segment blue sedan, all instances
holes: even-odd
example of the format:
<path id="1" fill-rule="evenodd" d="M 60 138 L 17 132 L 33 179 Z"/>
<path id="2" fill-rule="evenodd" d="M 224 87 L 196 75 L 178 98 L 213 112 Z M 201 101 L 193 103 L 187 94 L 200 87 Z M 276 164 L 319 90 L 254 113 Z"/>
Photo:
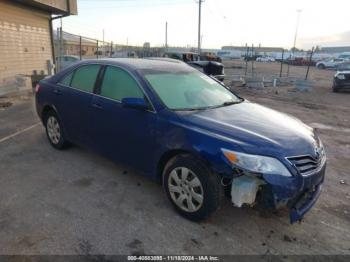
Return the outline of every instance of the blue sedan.
<path id="1" fill-rule="evenodd" d="M 114 161 L 130 165 L 140 170 L 142 174 L 162 183 L 168 198 L 174 207 L 182 216 L 195 221 L 205 219 L 219 208 L 224 195 L 228 196 L 235 207 L 259 205 L 271 209 L 288 208 L 291 222 L 299 221 L 318 199 L 324 179 L 326 164 L 326 155 L 321 141 L 313 129 L 292 117 L 243 99 L 231 91 L 220 82 L 183 63 L 175 61 L 165 61 L 141 59 L 107 59 L 83 61 L 49 78 L 42 80 L 36 87 L 36 105 L 38 114 L 46 129 L 48 140 L 55 149 L 63 149 L 73 144 L 88 148 Z"/>

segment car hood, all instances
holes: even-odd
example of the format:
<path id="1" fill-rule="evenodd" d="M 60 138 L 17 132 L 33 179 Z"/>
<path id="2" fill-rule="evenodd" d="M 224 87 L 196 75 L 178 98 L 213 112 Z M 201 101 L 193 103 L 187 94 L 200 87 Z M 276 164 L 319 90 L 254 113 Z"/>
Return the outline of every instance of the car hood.
<path id="1" fill-rule="evenodd" d="M 265 155 L 278 156 L 283 157 L 310 154 L 311 156 L 315 154 L 316 139 L 313 129 L 295 118 L 249 101 L 245 101 L 241 103 L 228 106 L 205 110 L 180 112 L 178 114 L 185 126 L 195 130 L 200 130 L 209 134 L 216 134 L 217 136 L 232 142 L 234 148 L 238 148 L 247 153 Z"/>

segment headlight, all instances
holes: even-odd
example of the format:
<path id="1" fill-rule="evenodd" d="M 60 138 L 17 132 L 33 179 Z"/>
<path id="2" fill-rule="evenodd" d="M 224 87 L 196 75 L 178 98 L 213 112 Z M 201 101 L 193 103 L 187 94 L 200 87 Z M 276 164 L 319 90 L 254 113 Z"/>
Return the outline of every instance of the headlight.
<path id="1" fill-rule="evenodd" d="M 255 173 L 260 173 L 278 175 L 289 177 L 292 175 L 285 166 L 278 160 L 272 157 L 263 156 L 257 155 L 252 155 L 239 152 L 232 151 L 224 149 L 221 149 L 223 153 L 226 158 L 232 165 L 245 170 Z"/>
<path id="2" fill-rule="evenodd" d="M 336 77 L 341 80 L 344 80 L 345 79 L 345 75 L 343 74 L 338 74 Z"/>

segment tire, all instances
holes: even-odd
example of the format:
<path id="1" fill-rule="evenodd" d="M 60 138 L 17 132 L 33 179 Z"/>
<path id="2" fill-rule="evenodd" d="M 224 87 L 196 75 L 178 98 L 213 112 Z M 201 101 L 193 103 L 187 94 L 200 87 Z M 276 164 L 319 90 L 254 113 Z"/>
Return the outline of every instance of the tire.
<path id="1" fill-rule="evenodd" d="M 335 94 L 336 93 L 338 92 L 338 87 L 337 89 L 335 79 L 333 83 L 332 90 Z"/>
<path id="2" fill-rule="evenodd" d="M 319 69 L 325 69 L 325 65 L 324 64 L 320 64 L 316 67 Z"/>
<path id="3" fill-rule="evenodd" d="M 61 150 L 66 148 L 70 144 L 69 143 L 65 138 L 65 137 L 61 123 L 56 112 L 52 110 L 45 114 L 44 122 L 45 124 L 46 134 L 49 141 L 52 146 L 57 149 Z"/>
<path id="4" fill-rule="evenodd" d="M 221 203 L 224 195 L 223 187 L 221 185 L 219 177 L 210 171 L 210 170 L 203 162 L 192 156 L 187 154 L 181 154 L 171 159 L 164 168 L 163 175 L 163 185 L 168 198 L 178 213 L 189 220 L 196 221 L 204 220 L 219 209 Z"/>

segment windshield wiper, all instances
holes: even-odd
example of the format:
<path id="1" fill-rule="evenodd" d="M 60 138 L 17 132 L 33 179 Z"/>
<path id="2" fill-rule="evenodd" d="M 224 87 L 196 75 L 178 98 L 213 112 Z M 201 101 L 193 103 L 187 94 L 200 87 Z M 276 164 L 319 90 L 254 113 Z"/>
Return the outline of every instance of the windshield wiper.
<path id="1" fill-rule="evenodd" d="M 227 101 L 221 104 L 214 106 L 209 106 L 193 108 L 185 108 L 175 109 L 175 111 L 197 111 L 209 109 L 217 108 L 225 106 L 233 105 L 234 104 L 238 104 L 244 101 L 243 97 L 242 99 L 241 97 L 239 101 Z"/>
<path id="2" fill-rule="evenodd" d="M 216 107 L 218 107 L 227 106 L 241 103 L 243 100 L 243 99 L 238 100 L 240 101 L 233 101 L 233 100 L 231 101 L 227 101 Z"/>
<path id="3" fill-rule="evenodd" d="M 227 101 L 223 103 L 222 106 L 226 106 L 236 104 L 240 102 L 234 101 Z"/>

